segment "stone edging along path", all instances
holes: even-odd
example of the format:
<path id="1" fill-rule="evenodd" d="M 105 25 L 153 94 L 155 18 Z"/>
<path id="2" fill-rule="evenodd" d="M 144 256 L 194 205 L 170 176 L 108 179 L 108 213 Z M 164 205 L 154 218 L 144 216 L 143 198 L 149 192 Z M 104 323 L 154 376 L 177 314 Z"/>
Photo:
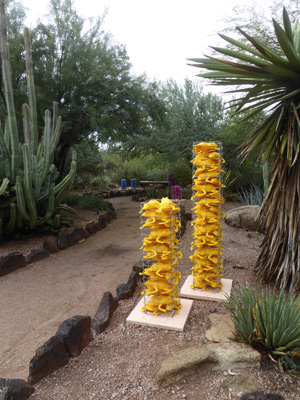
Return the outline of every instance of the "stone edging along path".
<path id="1" fill-rule="evenodd" d="M 116 218 L 116 213 L 112 204 L 108 202 L 109 206 L 108 210 L 101 214 L 96 221 L 91 221 L 86 224 L 85 228 L 81 227 L 70 229 L 67 233 L 62 231 L 58 235 L 56 242 L 52 241 L 45 241 L 43 244 L 43 249 L 33 249 L 29 254 L 25 255 L 18 251 L 11 252 L 6 255 L 0 257 L 0 276 L 6 275 L 26 266 L 27 264 L 31 264 L 50 256 L 51 253 L 56 253 L 87 239 L 98 231 L 104 229 L 109 222 Z"/>
<path id="2" fill-rule="evenodd" d="M 67 364 L 71 357 L 78 357 L 82 351 L 93 339 L 96 335 L 105 331 L 109 325 L 112 315 L 117 308 L 119 301 L 131 298 L 134 293 L 145 262 L 141 260 L 134 265 L 128 279 L 127 283 L 123 283 L 117 286 L 116 291 L 116 298 L 109 292 L 104 293 L 94 317 L 78 315 L 76 315 L 62 322 L 59 326 L 55 335 L 50 338 L 41 346 L 36 350 L 36 354 L 31 360 L 29 366 L 29 375 L 27 381 L 20 379 L 8 379 L 0 378 L 0 399 L 21 400 L 25 400 L 29 398 L 34 391 L 33 385 L 51 373 Z M 89 222 L 85 228 L 76 228 L 70 231 L 68 234 L 60 233 L 57 240 L 57 245 L 52 248 L 53 244 L 49 242 L 44 242 L 43 249 L 33 250 L 26 258 L 21 252 L 13 252 L 0 258 L 0 276 L 14 271 L 31 263 L 42 259 L 57 251 L 62 250 L 77 243 L 102 229 L 117 216 L 113 206 L 110 202 L 110 207 L 104 214 L 100 215 L 98 221 Z M 191 213 L 185 213 L 184 210 L 181 214 L 181 226 L 180 237 L 184 234 L 187 221 L 191 219 Z"/>

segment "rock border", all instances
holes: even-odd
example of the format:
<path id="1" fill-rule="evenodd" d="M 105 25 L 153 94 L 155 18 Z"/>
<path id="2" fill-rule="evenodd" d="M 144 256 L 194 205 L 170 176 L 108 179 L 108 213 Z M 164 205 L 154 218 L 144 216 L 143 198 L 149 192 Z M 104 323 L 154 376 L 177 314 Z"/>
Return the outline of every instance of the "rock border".
<path id="1" fill-rule="evenodd" d="M 0 257 L 0 276 L 4 276 L 28 265 L 41 260 L 50 256 L 51 254 L 56 253 L 67 248 L 84 241 L 97 232 L 105 228 L 111 221 L 117 217 L 114 207 L 111 203 L 107 202 L 110 207 L 100 215 L 96 220 L 92 220 L 87 223 L 85 227 L 71 228 L 67 232 L 63 231 L 59 232 L 56 240 L 46 240 L 43 244 L 43 249 L 33 249 L 29 254 L 24 254 L 18 251 L 11 252 L 6 255 Z"/>
<path id="2" fill-rule="evenodd" d="M 76 315 L 62 322 L 59 326 L 55 335 L 51 337 L 41 346 L 36 351 L 34 357 L 30 360 L 29 367 L 29 374 L 27 381 L 20 379 L 8 379 L 0 378 L 0 400 L 4 395 L 11 400 L 25 400 L 29 398 L 34 391 L 34 384 L 50 374 L 68 363 L 71 357 L 78 357 L 86 346 L 87 347 L 97 334 L 103 333 L 108 327 L 113 314 L 118 306 L 118 302 L 122 300 L 131 298 L 134 294 L 143 269 L 143 264 L 151 264 L 152 260 L 140 260 L 133 265 L 132 270 L 128 278 L 127 283 L 119 284 L 116 289 L 116 298 L 109 292 L 105 292 L 103 295 L 96 313 L 93 318 L 89 316 Z M 99 222 L 90 221 L 87 225 L 86 229 L 78 228 L 83 235 L 89 234 L 93 234 L 102 229 L 117 216 L 112 204 L 106 214 L 99 215 Z M 64 242 L 68 241 L 68 247 L 81 241 L 81 237 L 76 228 L 66 235 L 61 235 Z M 27 258 L 29 261 L 34 262 L 44 258 L 45 253 L 51 253 L 45 249 L 45 243 L 44 243 L 44 249 L 33 250 Z M 24 255 L 18 252 L 12 252 L 17 254 L 13 255 L 3 256 L 0 259 L 0 268 L 2 259 L 6 257 L 9 261 L 15 257 L 19 262 L 19 268 L 26 266 L 28 263 Z M 184 234 L 187 221 L 190 220 L 190 215 L 182 208 L 181 217 L 181 222 L 182 228 L 180 232 L 180 237 Z M 57 245 L 52 252 L 56 252 L 66 247 Z"/>

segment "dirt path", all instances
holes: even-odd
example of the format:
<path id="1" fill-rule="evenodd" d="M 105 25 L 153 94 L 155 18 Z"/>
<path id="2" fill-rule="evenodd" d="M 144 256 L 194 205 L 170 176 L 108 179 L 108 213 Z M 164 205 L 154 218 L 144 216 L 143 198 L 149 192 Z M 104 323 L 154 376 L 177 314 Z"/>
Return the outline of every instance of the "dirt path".
<path id="1" fill-rule="evenodd" d="M 38 346 L 42 345 L 51 335 L 55 334 L 58 326 L 62 321 L 77 314 L 93 316 L 105 291 L 109 291 L 114 295 L 118 284 L 126 282 L 133 265 L 142 257 L 139 248 L 141 244 L 139 211 L 140 205 L 127 198 L 112 198 L 119 219 L 111 222 L 106 228 L 82 243 L 0 279 L 0 377 L 27 379 L 29 362 Z M 156 375 L 163 360 L 180 349 L 202 345 L 205 341 L 205 332 L 210 327 L 209 314 L 214 313 L 223 314 L 227 312 L 223 303 L 195 300 L 184 331 L 178 332 L 136 325 L 125 325 L 126 318 L 139 299 L 142 288 L 141 283 L 132 299 L 120 301 L 107 330 L 95 338 L 79 357 L 70 359 L 69 363 L 35 385 L 35 391 L 30 398 L 37 400 L 183 400 L 228 400 L 228 394 L 221 385 L 228 376 L 227 371 L 207 371 L 200 369 L 196 375 L 166 389 L 157 386 Z M 232 278 L 234 287 L 247 284 L 254 288 L 259 286 L 252 269 L 257 258 L 262 235 L 230 227 L 224 223 L 224 278 Z M 252 379 L 257 383 L 259 391 L 281 394 L 285 400 L 298 400 L 298 381 L 289 378 L 269 363 L 262 363 L 261 370 L 237 370 L 232 372 Z M 186 232 L 181 240 L 182 259 L 179 268 L 182 275 L 181 285 L 190 273 L 190 263 L 192 228 L 188 223 Z M 236 204 L 225 203 L 223 210 L 235 208 Z M 192 202 L 186 202 L 186 211 L 190 208 Z"/>
<path id="2" fill-rule="evenodd" d="M 133 266 L 141 257 L 140 246 L 140 234 L 139 203 L 132 202 L 130 198 L 119 197 L 111 199 L 117 213 L 117 219 L 113 220 L 104 230 L 98 232 L 83 243 L 76 245 L 20 270 L 0 278 L 0 378 L 19 378 L 27 380 L 29 360 L 34 356 L 36 349 L 55 333 L 59 324 L 64 320 L 77 314 L 94 316 L 104 292 L 109 291 L 115 296 L 117 284 L 126 283 Z"/>

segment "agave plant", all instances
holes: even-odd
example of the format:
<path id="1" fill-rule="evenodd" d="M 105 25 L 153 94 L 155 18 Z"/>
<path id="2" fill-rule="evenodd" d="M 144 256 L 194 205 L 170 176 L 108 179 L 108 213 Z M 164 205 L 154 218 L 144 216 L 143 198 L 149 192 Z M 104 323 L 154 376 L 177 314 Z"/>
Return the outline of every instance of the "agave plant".
<path id="1" fill-rule="evenodd" d="M 7 42 L 7 35 L 4 0 L 0 0 L 0 45 L 2 64 L 2 75 L 4 87 L 4 94 L 7 113 L 4 132 L 0 123 L 0 239 L 9 238 L 16 232 L 34 230 L 45 226 L 52 226 L 54 230 L 59 229 L 64 223 L 69 224 L 71 219 L 62 220 L 58 211 L 62 207 L 61 202 L 69 190 L 76 173 L 76 163 L 74 154 L 69 173 L 59 184 L 55 184 L 58 174 L 53 161 L 55 152 L 61 132 L 61 119 L 57 114 L 58 104 L 54 103 L 52 117 L 49 110 L 45 110 L 45 124 L 43 138 L 39 141 L 32 59 L 29 29 L 25 28 L 24 33 L 26 69 L 27 77 L 27 84 L 29 104 L 24 104 L 22 109 L 23 113 L 24 143 L 20 143 L 14 105 L 13 90 Z"/>
<path id="2" fill-rule="evenodd" d="M 233 289 L 231 298 L 228 298 L 228 303 L 225 307 L 230 311 L 237 333 L 238 339 L 253 346 L 266 349 L 270 357 L 273 361 L 277 362 L 281 370 L 285 370 L 292 372 L 300 369 L 300 296 L 296 297 L 291 293 L 286 297 L 283 290 L 277 298 L 275 292 L 268 289 L 264 292 L 260 287 L 256 293 L 249 287 L 242 287 L 234 291 Z"/>
<path id="3" fill-rule="evenodd" d="M 265 222 L 266 235 L 262 245 L 262 250 L 255 267 L 258 277 L 268 282 L 274 281 L 277 288 L 300 289 L 300 231 L 299 226 L 300 204 L 300 186 L 299 182 L 300 164 L 300 117 L 299 113 L 300 101 L 300 25 L 297 21 L 292 25 L 285 9 L 283 9 L 283 27 L 273 19 L 274 31 L 281 53 L 249 35 L 241 29 L 237 28 L 244 40 L 239 41 L 224 35 L 219 35 L 232 47 L 228 48 L 213 47 L 215 51 L 221 54 L 221 58 L 210 56 L 200 59 L 192 59 L 192 65 L 209 71 L 198 75 L 210 79 L 214 85 L 224 85 L 233 88 L 227 91 L 237 97 L 230 102 L 230 106 L 235 108 L 235 113 L 245 112 L 248 118 L 264 110 L 266 117 L 249 135 L 241 148 L 241 155 L 246 156 L 254 149 L 259 148 L 262 161 L 273 160 L 270 185 L 259 214 Z"/>

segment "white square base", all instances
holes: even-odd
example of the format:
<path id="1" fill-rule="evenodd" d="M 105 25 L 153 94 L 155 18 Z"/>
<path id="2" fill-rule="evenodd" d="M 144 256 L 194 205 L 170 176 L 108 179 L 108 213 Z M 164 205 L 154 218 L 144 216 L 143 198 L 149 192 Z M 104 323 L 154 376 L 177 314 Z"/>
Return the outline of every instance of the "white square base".
<path id="1" fill-rule="evenodd" d="M 220 279 L 223 286 L 223 290 L 218 292 L 218 289 L 202 290 L 197 288 L 193 289 L 190 287 L 193 283 L 193 276 L 189 275 L 186 280 L 181 289 L 180 293 L 181 297 L 184 297 L 196 299 L 214 301 L 223 301 L 228 302 L 225 296 L 225 294 L 229 297 L 231 293 L 232 281 L 231 279 Z"/>
<path id="2" fill-rule="evenodd" d="M 156 315 L 149 312 L 143 312 L 142 308 L 144 305 L 144 298 L 143 296 L 139 302 L 127 318 L 126 321 L 129 324 L 135 324 L 154 327 L 161 328 L 178 331 L 183 331 L 192 306 L 193 301 L 185 299 L 180 299 L 182 306 L 178 314 L 172 315 L 172 311 L 168 311 L 162 314 Z"/>

